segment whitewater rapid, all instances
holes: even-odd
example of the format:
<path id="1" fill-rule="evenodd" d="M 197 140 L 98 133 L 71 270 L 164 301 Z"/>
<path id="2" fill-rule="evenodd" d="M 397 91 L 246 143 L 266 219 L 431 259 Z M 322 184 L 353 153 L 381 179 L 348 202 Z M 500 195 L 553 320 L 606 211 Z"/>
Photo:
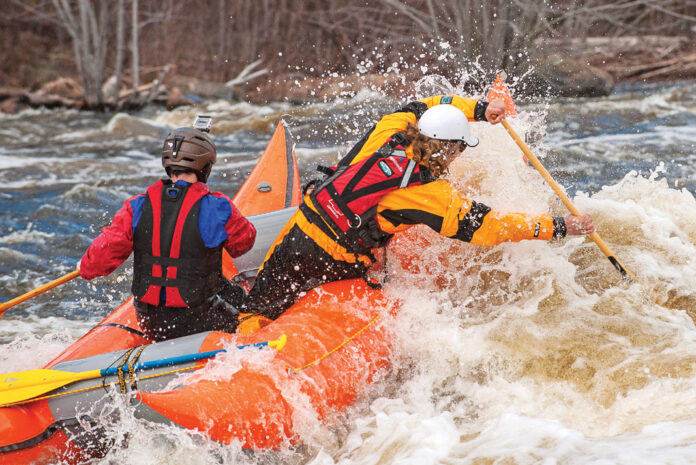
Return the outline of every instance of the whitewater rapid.
<path id="1" fill-rule="evenodd" d="M 421 227 L 417 236 L 395 240 L 389 258 L 387 292 L 403 300 L 402 310 L 389 321 L 396 329 L 393 365 L 351 410 L 328 425 L 317 422 L 312 411 L 301 411 L 299 429 L 304 445 L 266 453 L 248 454 L 237 444 L 222 446 L 174 427 L 145 423 L 124 412 L 120 423 L 108 426 L 118 446 L 96 464 L 382 464 L 691 464 L 696 462 L 696 326 L 696 83 L 678 83 L 671 86 L 626 88 L 605 99 L 570 100 L 523 106 L 514 127 L 527 135 L 533 150 L 567 191 L 578 209 L 593 216 L 599 233 L 638 281 L 625 282 L 596 246 L 586 238 L 506 244 L 490 249 L 451 241 Z M 368 94 L 357 98 L 301 107 L 279 104 L 263 107 L 216 101 L 196 110 L 188 108 L 131 115 L 101 115 L 62 111 L 33 110 L 14 116 L 0 115 L 0 300 L 6 300 L 70 271 L 88 244 L 127 197 L 144 189 L 159 173 L 158 151 L 167 129 L 189 124 L 197 112 L 212 114 L 221 157 L 210 186 L 231 196 L 254 164 L 278 119 L 286 118 L 295 139 L 303 179 L 311 178 L 314 165 L 333 161 L 372 124 L 365 121 L 379 104 L 387 112 L 400 102 L 384 102 Z M 93 326 L 128 296 L 130 270 L 127 263 L 111 276 L 88 284 L 76 281 L 9 311 L 0 321 L 0 372 L 39 368 Z M 501 127 L 478 123 L 472 128 L 482 143 L 455 162 L 449 178 L 463 194 L 500 210 L 567 213 Z M 398 253 L 400 247 L 417 255 L 415 265 Z"/>

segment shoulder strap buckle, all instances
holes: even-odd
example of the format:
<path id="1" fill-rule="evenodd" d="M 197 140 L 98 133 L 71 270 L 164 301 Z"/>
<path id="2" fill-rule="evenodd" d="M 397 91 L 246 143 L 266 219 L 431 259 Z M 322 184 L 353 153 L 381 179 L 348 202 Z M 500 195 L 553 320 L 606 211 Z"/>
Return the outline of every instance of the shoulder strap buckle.
<path id="1" fill-rule="evenodd" d="M 396 148 L 398 146 L 406 147 L 408 143 L 408 139 L 406 138 L 405 134 L 401 132 L 394 133 L 391 137 L 389 144 L 392 148 Z"/>
<path id="2" fill-rule="evenodd" d="M 349 227 L 353 229 L 359 229 L 362 225 L 362 219 L 359 215 L 355 214 L 354 213 L 354 218 L 352 221 L 348 220 Z"/>

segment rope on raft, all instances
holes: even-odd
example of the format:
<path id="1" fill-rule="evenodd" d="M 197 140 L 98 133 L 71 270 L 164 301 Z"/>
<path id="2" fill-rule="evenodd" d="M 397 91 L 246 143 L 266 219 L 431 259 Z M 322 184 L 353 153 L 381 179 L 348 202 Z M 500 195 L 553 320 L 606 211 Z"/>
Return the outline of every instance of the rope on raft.
<path id="1" fill-rule="evenodd" d="M 109 386 L 119 385 L 121 392 L 126 393 L 125 387 L 126 381 L 124 378 L 125 373 L 119 372 L 119 379 L 111 383 L 104 383 L 97 385 L 63 392 L 36 397 L 7 404 L 4 407 L 24 404 L 41 400 L 64 396 L 101 388 L 105 388 Z M 320 357 L 309 363 L 298 368 L 288 367 L 287 370 L 288 374 L 294 374 L 306 369 L 317 364 L 342 348 L 376 322 L 380 318 L 380 314 L 374 318 L 358 331 L 346 339 L 340 344 Z M 178 373 L 184 371 L 197 369 L 206 366 L 206 364 L 197 364 L 192 366 L 178 368 L 171 370 L 141 377 L 136 377 L 140 381 Z M 135 388 L 136 379 L 131 364 L 127 374 L 132 388 Z M 133 360 L 133 362 L 137 359 L 142 351 L 142 347 L 141 349 Z M 126 355 L 126 360 L 130 353 L 135 349 L 131 349 Z"/>

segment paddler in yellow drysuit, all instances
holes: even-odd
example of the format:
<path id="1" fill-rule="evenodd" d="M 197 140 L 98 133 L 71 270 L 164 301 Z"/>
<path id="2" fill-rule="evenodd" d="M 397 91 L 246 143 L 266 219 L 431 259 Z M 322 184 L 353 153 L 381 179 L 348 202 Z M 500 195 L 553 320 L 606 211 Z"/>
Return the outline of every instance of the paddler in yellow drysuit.
<path id="1" fill-rule="evenodd" d="M 275 320 L 306 291 L 327 282 L 362 277 L 375 260 L 370 250 L 385 246 L 393 234 L 417 224 L 425 224 L 444 236 L 483 246 L 491 246 L 510 241 L 515 242 L 527 239 L 549 240 L 570 235 L 590 234 L 595 229 L 589 215 L 556 217 L 546 214 L 513 213 L 493 210 L 481 203 L 465 198 L 446 180 L 439 178 L 466 147 L 478 145 L 478 140 L 470 134 L 468 120 L 483 120 L 496 124 L 504 118 L 505 108 L 502 101 L 487 102 L 453 95 L 431 97 L 410 103 L 397 112 L 384 116 L 366 136 L 328 173 L 328 177 L 305 196 L 303 203 L 281 232 L 269 251 L 245 302 L 245 311 L 258 313 Z"/>

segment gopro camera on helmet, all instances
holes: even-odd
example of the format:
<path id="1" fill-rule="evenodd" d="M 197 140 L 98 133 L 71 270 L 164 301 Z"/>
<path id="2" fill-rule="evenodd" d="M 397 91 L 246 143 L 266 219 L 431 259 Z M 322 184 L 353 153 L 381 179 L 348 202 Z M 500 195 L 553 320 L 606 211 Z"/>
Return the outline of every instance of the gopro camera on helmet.
<path id="1" fill-rule="evenodd" d="M 209 133 L 212 125 L 212 117 L 205 115 L 197 115 L 193 124 L 193 128 L 203 132 Z"/>

